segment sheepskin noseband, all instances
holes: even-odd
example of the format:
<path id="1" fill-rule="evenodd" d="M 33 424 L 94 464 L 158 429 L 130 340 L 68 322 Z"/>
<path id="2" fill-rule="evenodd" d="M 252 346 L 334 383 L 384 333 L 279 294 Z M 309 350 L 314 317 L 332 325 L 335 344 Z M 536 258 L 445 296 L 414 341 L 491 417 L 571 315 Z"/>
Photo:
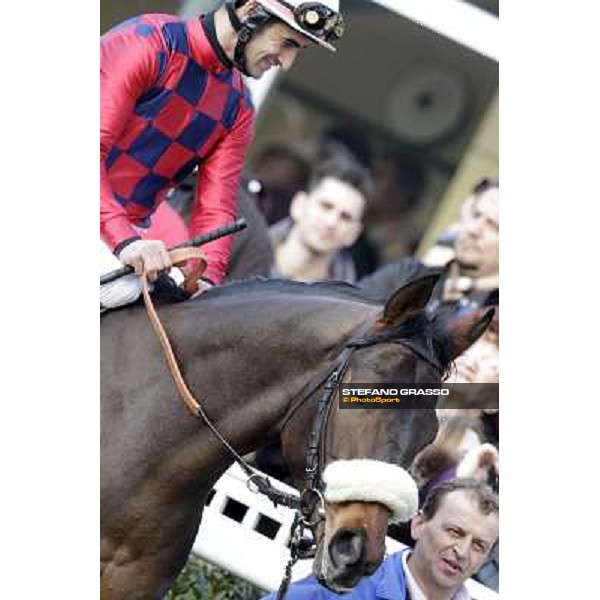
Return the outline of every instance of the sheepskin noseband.
<path id="1" fill-rule="evenodd" d="M 418 511 L 418 489 L 416 483 L 406 470 L 401 467 L 386 462 L 369 459 L 337 460 L 327 466 L 323 474 L 323 480 L 325 484 L 325 498 L 327 502 L 333 503 L 355 501 L 378 502 L 388 507 L 391 512 L 390 522 L 401 522 L 408 521 Z"/>

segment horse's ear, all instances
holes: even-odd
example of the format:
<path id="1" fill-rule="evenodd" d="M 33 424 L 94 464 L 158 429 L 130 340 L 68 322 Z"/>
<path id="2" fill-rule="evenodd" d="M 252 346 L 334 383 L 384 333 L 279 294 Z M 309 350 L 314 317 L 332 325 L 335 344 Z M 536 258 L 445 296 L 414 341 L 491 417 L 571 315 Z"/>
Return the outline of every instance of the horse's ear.
<path id="1" fill-rule="evenodd" d="M 441 271 L 433 270 L 428 273 L 409 282 L 394 292 L 387 302 L 384 309 L 382 317 L 378 320 L 378 326 L 382 328 L 397 327 L 423 309 L 429 301 L 434 288 L 440 277 Z"/>
<path id="2" fill-rule="evenodd" d="M 445 331 L 452 341 L 451 354 L 452 361 L 470 347 L 484 333 L 494 317 L 495 309 L 490 307 L 471 310 L 465 314 L 461 314 L 452 318 L 447 321 L 444 327 Z"/>

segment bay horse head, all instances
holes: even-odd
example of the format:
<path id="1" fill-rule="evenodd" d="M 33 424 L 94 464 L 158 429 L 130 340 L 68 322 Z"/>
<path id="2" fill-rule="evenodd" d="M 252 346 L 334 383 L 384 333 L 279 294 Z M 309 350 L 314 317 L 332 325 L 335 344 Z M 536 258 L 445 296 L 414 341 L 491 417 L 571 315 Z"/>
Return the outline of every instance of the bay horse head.
<path id="1" fill-rule="evenodd" d="M 406 470 L 418 452 L 434 439 L 437 431 L 436 396 L 403 396 L 401 407 L 389 410 L 374 408 L 342 410 L 336 400 L 330 401 L 328 414 L 321 426 L 319 469 L 323 469 L 325 516 L 316 529 L 319 544 L 312 572 L 322 584 L 338 593 L 348 591 L 364 576 L 373 573 L 383 560 L 388 522 L 408 521 L 418 509 L 418 491 L 415 483 Z M 391 296 L 381 311 L 367 319 L 345 344 L 345 350 L 350 356 L 342 374 L 344 387 L 353 382 L 376 384 L 439 384 L 445 377 L 454 359 L 467 349 L 485 331 L 493 316 L 493 309 L 474 310 L 466 314 L 427 312 L 426 307 L 440 274 L 431 272 L 404 285 Z M 297 481 L 301 480 L 298 457 L 298 439 L 294 433 L 283 431 L 282 444 Z"/>

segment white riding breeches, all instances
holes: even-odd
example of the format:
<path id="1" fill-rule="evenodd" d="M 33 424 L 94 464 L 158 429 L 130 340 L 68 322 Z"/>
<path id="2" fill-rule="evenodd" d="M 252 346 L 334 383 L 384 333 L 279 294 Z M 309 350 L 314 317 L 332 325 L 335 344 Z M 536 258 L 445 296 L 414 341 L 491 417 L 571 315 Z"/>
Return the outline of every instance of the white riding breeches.
<path id="1" fill-rule="evenodd" d="M 130 274 L 121 277 L 111 282 L 100 286 L 100 299 L 101 311 L 104 310 L 118 307 L 135 302 L 141 294 L 142 288 L 140 278 L 134 274 Z M 125 265 L 112 253 L 107 245 L 101 239 L 100 264 L 100 276 L 121 268 Z M 177 267 L 173 267 L 169 272 L 169 276 L 174 280 L 177 285 L 181 286 L 184 281 L 184 276 L 181 270 Z M 152 292 L 153 286 L 151 282 L 148 289 Z"/>

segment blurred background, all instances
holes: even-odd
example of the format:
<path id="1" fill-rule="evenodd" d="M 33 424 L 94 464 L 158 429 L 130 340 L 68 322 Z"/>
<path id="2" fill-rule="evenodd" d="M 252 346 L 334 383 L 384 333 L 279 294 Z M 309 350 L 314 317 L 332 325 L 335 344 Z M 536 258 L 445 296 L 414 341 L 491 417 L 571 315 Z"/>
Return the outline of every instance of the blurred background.
<path id="1" fill-rule="evenodd" d="M 499 121 L 498 92 L 499 0 L 462 1 L 458 0 L 340 0 L 347 28 L 334 55 L 313 48 L 301 53 L 289 73 L 272 69 L 259 80 L 248 80 L 257 110 L 255 139 L 247 154 L 244 183 L 254 196 L 269 226 L 287 216 L 292 193 L 305 188 L 310 169 L 328 155 L 347 152 L 368 168 L 375 180 L 375 192 L 365 215 L 365 234 L 354 256 L 361 276 L 404 257 L 423 256 L 459 217 L 461 205 L 479 180 L 499 177 L 498 137 Z M 167 600 L 214 598 L 257 600 L 262 590 L 193 554 Z M 223 0 L 130 0 L 125 3 L 114 0 L 101 0 L 101 33 L 137 14 L 157 12 L 192 18 L 215 9 Z M 490 559 L 492 575 L 480 580 L 497 591 L 498 554 Z M 258 179 L 261 183 L 256 190 L 251 187 Z"/>
<path id="2" fill-rule="evenodd" d="M 249 80 L 258 112 L 256 137 L 247 157 L 246 171 L 253 173 L 268 172 L 271 179 L 295 177 L 282 167 L 273 164 L 285 147 L 300 163 L 315 164 L 331 144 L 342 144 L 373 171 L 377 191 L 364 222 L 379 265 L 408 255 L 422 255 L 444 229 L 456 219 L 462 201 L 481 177 L 498 177 L 498 80 L 499 0 L 423 2 L 412 0 L 342 0 L 341 5 L 347 28 L 335 55 L 312 49 L 302 54 L 290 72 L 268 72 L 260 81 Z M 189 18 L 216 8 L 222 0 L 130 0 L 126 3 L 113 0 L 101 0 L 101 32 L 132 16 L 146 12 L 176 13 Z"/>

